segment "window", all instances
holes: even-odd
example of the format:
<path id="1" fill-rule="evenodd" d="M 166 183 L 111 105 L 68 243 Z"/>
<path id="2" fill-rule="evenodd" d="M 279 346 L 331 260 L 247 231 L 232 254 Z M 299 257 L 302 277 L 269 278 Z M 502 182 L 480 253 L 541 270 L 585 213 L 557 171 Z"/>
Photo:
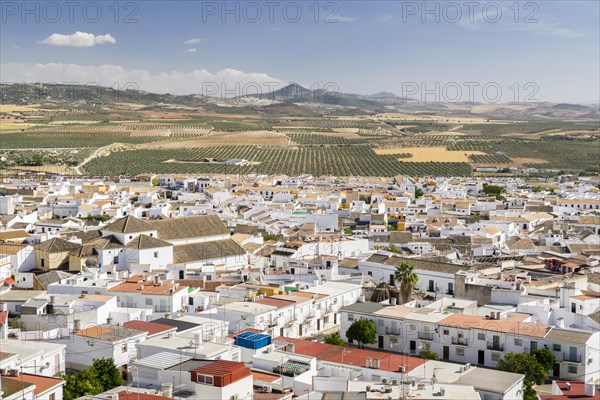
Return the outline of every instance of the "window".
<path id="1" fill-rule="evenodd" d="M 491 355 L 491 360 L 494 361 L 498 361 L 500 359 L 501 353 L 497 353 L 493 352 Z"/>
<path id="2" fill-rule="evenodd" d="M 197 375 L 197 383 L 200 383 L 208 385 L 213 385 L 214 382 L 213 377 L 214 376 L 201 375 Z"/>
<path id="3" fill-rule="evenodd" d="M 153 305 L 153 299 L 151 298 L 146 298 L 145 300 L 145 304 L 147 305 L 151 305 L 149 306 Z"/>
<path id="4" fill-rule="evenodd" d="M 568 373 L 573 374 L 577 374 L 578 372 L 578 367 L 575 365 L 569 365 L 568 368 Z"/>
<path id="5" fill-rule="evenodd" d="M 382 319 L 378 319 L 378 326 L 384 326 L 385 321 Z"/>
<path id="6" fill-rule="evenodd" d="M 45 259 L 42 258 L 41 261 L 41 267 L 44 268 L 45 266 Z"/>
<path id="7" fill-rule="evenodd" d="M 354 319 L 354 315 L 352 314 L 348 314 L 348 321 L 353 321 Z"/>
<path id="8" fill-rule="evenodd" d="M 121 349 L 123 353 L 127 352 L 127 344 L 123 344 L 121 347 Z"/>
<path id="9" fill-rule="evenodd" d="M 159 252 L 154 252 L 154 258 L 158 258 L 159 256 Z"/>
<path id="10" fill-rule="evenodd" d="M 118 255 L 113 258 L 113 262 L 114 264 L 118 264 L 119 262 L 119 257 Z"/>
<path id="11" fill-rule="evenodd" d="M 478 340 L 486 340 L 485 333 L 478 333 Z"/>
<path id="12" fill-rule="evenodd" d="M 517 346 L 522 346 L 523 344 L 523 343 L 522 339 L 518 338 L 515 338 L 514 340 L 514 344 Z"/>
<path id="13" fill-rule="evenodd" d="M 430 350 L 430 343 L 428 342 L 422 342 L 421 344 L 422 350 Z"/>
<path id="14" fill-rule="evenodd" d="M 49 400 L 55 400 L 55 394 L 53 393 L 52 392 L 49 396 Z"/>
<path id="15" fill-rule="evenodd" d="M 456 355 L 459 356 L 464 356 L 464 348 L 462 347 L 457 347 L 456 350 Z"/>
<path id="16" fill-rule="evenodd" d="M 537 350 L 538 346 L 538 345 L 537 341 L 531 341 L 530 344 L 531 350 Z"/>
<path id="17" fill-rule="evenodd" d="M 449 335 L 449 330 L 448 329 L 444 329 L 443 332 L 444 335 Z"/>
<path id="18" fill-rule="evenodd" d="M 559 344 L 553 344 L 553 350 L 556 351 L 561 351 L 561 345 Z"/>

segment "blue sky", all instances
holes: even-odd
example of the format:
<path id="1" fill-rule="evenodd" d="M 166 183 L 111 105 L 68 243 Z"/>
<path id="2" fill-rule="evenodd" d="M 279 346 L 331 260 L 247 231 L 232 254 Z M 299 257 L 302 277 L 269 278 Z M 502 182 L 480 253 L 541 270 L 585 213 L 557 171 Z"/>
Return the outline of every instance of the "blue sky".
<path id="1" fill-rule="evenodd" d="M 62 16 L 57 16 L 56 8 L 36 2 L 27 2 L 30 13 L 26 13 L 21 2 L 2 2 L 0 53 L 2 64 L 2 81 L 95 82 L 105 85 L 133 82 L 143 90 L 176 93 L 206 93 L 208 84 L 213 83 L 232 92 L 244 90 L 242 85 L 254 82 L 263 85 L 297 82 L 306 86 L 321 87 L 328 83 L 342 91 L 365 94 L 388 90 L 402 95 L 418 86 L 414 97 L 429 95 L 443 100 L 456 98 L 454 88 L 461 88 L 460 100 L 469 100 L 469 86 L 476 100 L 496 99 L 493 93 L 483 97 L 483 86 L 501 90 L 501 101 L 545 100 L 559 102 L 600 102 L 600 14 L 598 1 L 543 1 L 535 2 L 481 1 L 469 8 L 468 2 L 375 1 L 313 2 L 274 1 L 240 2 L 160 1 L 121 2 L 116 16 L 113 2 L 79 2 L 70 20 L 68 9 L 58 2 Z M 98 8 L 102 14 L 95 22 Z M 499 5 L 502 15 L 496 13 Z"/>

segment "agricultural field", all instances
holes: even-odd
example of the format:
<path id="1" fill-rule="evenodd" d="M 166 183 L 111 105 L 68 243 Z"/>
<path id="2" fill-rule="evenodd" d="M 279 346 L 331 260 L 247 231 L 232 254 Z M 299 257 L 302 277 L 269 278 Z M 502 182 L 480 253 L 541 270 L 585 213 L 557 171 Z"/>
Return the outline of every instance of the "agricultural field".
<path id="1" fill-rule="evenodd" d="M 465 163 L 469 162 L 469 157 L 475 155 L 484 155 L 485 153 L 478 151 L 450 151 L 444 147 L 409 147 L 405 148 L 375 149 L 376 154 L 383 155 L 406 154 L 410 154 L 411 156 L 409 161 L 414 162 L 448 162 Z"/>
<path id="2" fill-rule="evenodd" d="M 600 132 L 598 123 L 590 120 L 573 121 L 551 120 L 532 121 L 485 117 L 485 112 L 525 112 L 527 108 L 478 107 L 475 112 L 458 116 L 449 114 L 451 106 L 441 116 L 432 111 L 382 113 L 356 109 L 345 110 L 328 107 L 325 111 L 289 103 L 275 104 L 263 107 L 189 103 L 168 104 L 169 96 L 150 94 L 152 103 L 138 97 L 129 102 L 119 93 L 119 101 L 105 102 L 100 106 L 75 106 L 58 103 L 20 105 L 0 104 L 0 153 L 5 155 L 2 167 L 16 169 L 33 168 L 55 173 L 78 173 L 98 175 L 133 175 L 141 173 L 251 173 L 300 175 L 306 173 L 320 175 L 389 177 L 397 174 L 451 176 L 471 175 L 474 167 L 485 165 L 507 168 L 532 167 L 573 172 L 600 173 Z M 115 96 L 110 92 L 104 95 L 106 100 Z"/>
<path id="3" fill-rule="evenodd" d="M 270 149 L 253 146 L 219 146 L 190 149 L 148 150 L 137 150 L 112 153 L 108 156 L 94 159 L 84 167 L 92 175 L 107 175 L 151 173 L 176 173 L 180 174 L 211 173 L 246 174 L 250 173 L 299 175 L 303 174 L 347 176 L 392 176 L 397 174 L 451 176 L 464 176 L 472 173 L 468 163 L 446 163 L 442 162 L 416 163 L 398 161 L 398 157 L 391 155 L 383 156 L 377 155 L 369 146 L 347 146 L 323 147 L 305 146 L 287 149 Z M 228 160 L 241 159 L 251 161 L 255 165 L 228 165 L 202 162 L 208 159 Z"/>

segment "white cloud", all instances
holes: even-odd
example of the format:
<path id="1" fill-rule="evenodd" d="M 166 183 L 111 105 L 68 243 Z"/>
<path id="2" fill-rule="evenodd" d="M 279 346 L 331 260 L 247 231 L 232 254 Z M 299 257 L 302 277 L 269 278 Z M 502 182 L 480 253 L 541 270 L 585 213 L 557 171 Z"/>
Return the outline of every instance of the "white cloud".
<path id="1" fill-rule="evenodd" d="M 195 48 L 188 48 L 186 51 L 190 53 L 196 53 L 197 51 L 197 49 Z"/>
<path id="2" fill-rule="evenodd" d="M 338 20 L 336 21 L 348 23 L 357 21 L 358 19 L 357 17 L 353 17 L 337 15 L 331 18 L 332 21 Z"/>
<path id="3" fill-rule="evenodd" d="M 32 82 L 83 84 L 96 84 L 102 86 L 123 88 L 128 87 L 155 93 L 188 94 L 201 94 L 231 97 L 260 92 L 266 93 L 283 87 L 286 82 L 263 73 L 250 73 L 228 68 L 213 73 L 203 69 L 198 69 L 186 72 L 176 71 L 153 73 L 143 69 L 126 69 L 117 65 L 109 65 L 89 66 L 73 64 L 50 63 L 46 64 L 34 63 L 7 63 L 0 65 L 0 74 L 3 82 Z"/>
<path id="4" fill-rule="evenodd" d="M 91 47 L 96 45 L 109 43 L 114 44 L 116 43 L 116 39 L 110 34 L 100 35 L 96 35 L 89 33 L 77 31 L 74 34 L 68 35 L 56 33 L 52 34 L 40 42 L 41 43 L 56 46 L 85 47 Z"/>
<path id="5" fill-rule="evenodd" d="M 182 42 L 186 45 L 192 45 L 201 43 L 203 40 L 200 38 L 192 38 Z"/>

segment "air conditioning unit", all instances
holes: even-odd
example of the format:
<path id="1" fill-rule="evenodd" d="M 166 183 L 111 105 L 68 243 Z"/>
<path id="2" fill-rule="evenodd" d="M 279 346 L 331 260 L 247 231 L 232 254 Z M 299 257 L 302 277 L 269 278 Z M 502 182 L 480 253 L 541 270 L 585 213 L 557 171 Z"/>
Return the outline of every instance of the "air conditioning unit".
<path id="1" fill-rule="evenodd" d="M 399 384 L 398 380 L 394 379 L 392 379 L 391 384 L 392 385 L 396 386 L 397 385 Z"/>
<path id="2" fill-rule="evenodd" d="M 261 392 L 266 393 L 271 393 L 273 389 L 272 386 L 266 385 L 265 385 L 261 387 Z"/>
<path id="3" fill-rule="evenodd" d="M 445 396 L 445 388 L 443 387 L 441 387 L 439 392 L 440 394 L 440 396 Z"/>
<path id="4" fill-rule="evenodd" d="M 386 385 L 388 383 L 388 379 L 384 378 L 382 380 L 382 384 Z"/>
<path id="5" fill-rule="evenodd" d="M 406 369 L 405 366 L 400 366 L 399 365 L 398 370 L 400 373 L 404 373 Z"/>
<path id="6" fill-rule="evenodd" d="M 233 394 L 230 398 L 230 400 L 238 400 L 239 398 L 239 397 L 236 393 L 234 396 Z"/>
<path id="7" fill-rule="evenodd" d="M 17 369 L 8 369 L 6 372 L 6 376 L 10 376 L 15 377 L 19 375 L 19 370 Z"/>

